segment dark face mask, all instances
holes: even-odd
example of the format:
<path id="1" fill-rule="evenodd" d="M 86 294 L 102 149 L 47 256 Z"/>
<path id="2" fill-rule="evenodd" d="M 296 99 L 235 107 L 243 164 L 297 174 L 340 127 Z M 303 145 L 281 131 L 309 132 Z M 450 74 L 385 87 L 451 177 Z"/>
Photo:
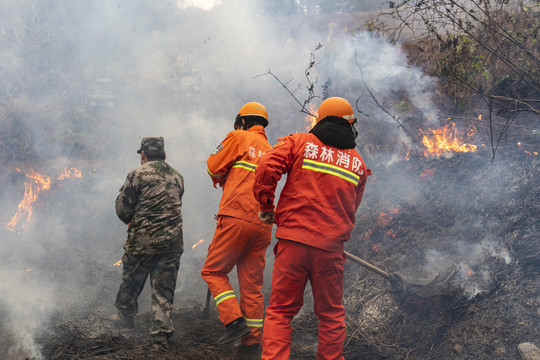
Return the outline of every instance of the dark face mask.
<path id="1" fill-rule="evenodd" d="M 356 118 L 353 123 L 350 124 L 352 132 L 353 132 L 354 136 L 355 140 L 356 139 L 359 133 L 358 132 L 357 127 L 357 123 Z"/>

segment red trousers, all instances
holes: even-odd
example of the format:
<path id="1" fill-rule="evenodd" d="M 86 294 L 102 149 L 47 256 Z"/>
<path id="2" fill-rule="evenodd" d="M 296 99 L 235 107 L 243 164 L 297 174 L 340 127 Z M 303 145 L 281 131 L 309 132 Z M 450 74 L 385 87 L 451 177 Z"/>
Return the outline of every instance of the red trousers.
<path id="1" fill-rule="evenodd" d="M 252 332 L 241 339 L 242 345 L 251 345 L 262 342 L 262 332 L 264 308 L 264 299 L 261 291 L 263 284 L 263 275 L 266 258 L 266 250 L 271 240 L 271 226 L 262 224 L 256 224 L 242 219 L 220 215 L 214 236 L 209 248 L 205 264 L 201 272 L 201 276 L 207 283 L 216 303 L 220 315 L 220 319 L 225 325 L 240 317 L 244 317 Z M 236 265 L 239 284 L 240 298 L 239 303 L 229 281 L 228 274 Z"/>
<path id="2" fill-rule="evenodd" d="M 290 322 L 303 306 L 303 296 L 306 284 L 309 279 L 313 291 L 314 311 L 319 321 L 317 359 L 325 359 L 330 360 L 343 359 L 343 347 L 346 335 L 345 318 L 345 311 L 342 303 L 343 291 L 343 276 L 346 257 L 343 252 L 331 252 L 288 240 L 279 240 L 274 249 L 275 257 L 270 304 L 266 310 L 263 339 L 263 351 L 262 360 L 288 360 L 290 352 L 292 328 Z"/>

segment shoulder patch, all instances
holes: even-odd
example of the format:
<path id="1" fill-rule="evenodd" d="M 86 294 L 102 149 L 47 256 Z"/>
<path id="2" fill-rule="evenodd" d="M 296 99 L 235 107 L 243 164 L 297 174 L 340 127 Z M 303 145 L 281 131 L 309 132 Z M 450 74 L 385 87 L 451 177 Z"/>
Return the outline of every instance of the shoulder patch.
<path id="1" fill-rule="evenodd" d="M 223 147 L 222 143 L 221 145 L 220 143 L 214 150 L 211 154 L 212 155 L 214 155 L 218 153 Z"/>

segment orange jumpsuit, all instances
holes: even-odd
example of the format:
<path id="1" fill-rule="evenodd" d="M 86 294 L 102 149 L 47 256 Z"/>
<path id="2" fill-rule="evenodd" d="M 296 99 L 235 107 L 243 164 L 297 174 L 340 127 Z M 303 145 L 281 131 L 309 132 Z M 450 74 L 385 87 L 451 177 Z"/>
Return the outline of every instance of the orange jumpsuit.
<path id="1" fill-rule="evenodd" d="M 208 172 L 214 183 L 214 188 L 218 184 L 224 188 L 219 208 L 217 228 L 209 248 L 205 264 L 200 274 L 207 283 L 217 305 L 221 320 L 225 325 L 243 316 L 252 332 L 241 338 L 242 344 L 247 346 L 262 342 L 262 334 L 264 298 L 261 291 L 263 283 L 263 275 L 266 259 L 265 254 L 271 240 L 271 225 L 264 224 L 258 217 L 259 206 L 253 195 L 254 172 L 261 156 L 272 148 L 266 138 L 263 126 L 256 125 L 246 130 L 237 130 L 230 132 L 207 160 Z M 228 274 L 236 265 L 239 283 L 240 301 L 239 303 L 229 281 Z"/>
<path id="2" fill-rule="evenodd" d="M 367 177 L 370 171 L 354 148 L 338 148 L 324 143 L 313 134 L 301 133 L 282 138 L 262 159 L 256 171 L 254 193 L 262 211 L 273 211 L 276 185 L 283 174 L 287 174 L 287 179 L 280 196 L 275 215 L 277 227 L 276 236 L 279 240 L 274 249 L 275 256 L 270 303 L 266 311 L 262 360 L 285 360 L 289 359 L 292 330 L 290 322 L 303 306 L 303 296 L 307 280 L 311 283 L 314 302 L 314 311 L 319 321 L 317 359 L 332 360 L 343 359 L 343 347 L 346 333 L 345 322 L 345 313 L 342 301 L 345 256 L 343 252 L 344 244 L 349 238 L 355 222 L 355 213 L 361 201 Z"/>

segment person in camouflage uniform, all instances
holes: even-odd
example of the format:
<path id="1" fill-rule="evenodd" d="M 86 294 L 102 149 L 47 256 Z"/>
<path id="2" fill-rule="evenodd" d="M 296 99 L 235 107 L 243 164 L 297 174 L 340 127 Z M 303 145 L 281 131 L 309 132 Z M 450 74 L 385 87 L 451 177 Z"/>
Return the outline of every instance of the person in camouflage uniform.
<path id="1" fill-rule="evenodd" d="M 122 258 L 123 268 L 122 282 L 117 295 L 115 305 L 118 310 L 119 326 L 125 328 L 134 328 L 133 318 L 138 312 L 138 298 L 149 274 L 152 299 L 150 333 L 156 346 L 166 348 L 168 339 L 174 331 L 171 315 L 178 271 L 183 247 L 182 216 L 181 211 L 184 183 L 182 175 L 165 162 L 164 137 L 144 137 L 141 142 L 141 148 L 137 151 L 141 156 L 141 166 L 129 173 L 115 202 L 117 216 L 128 225 L 128 235 L 124 247 L 125 251 Z"/>

